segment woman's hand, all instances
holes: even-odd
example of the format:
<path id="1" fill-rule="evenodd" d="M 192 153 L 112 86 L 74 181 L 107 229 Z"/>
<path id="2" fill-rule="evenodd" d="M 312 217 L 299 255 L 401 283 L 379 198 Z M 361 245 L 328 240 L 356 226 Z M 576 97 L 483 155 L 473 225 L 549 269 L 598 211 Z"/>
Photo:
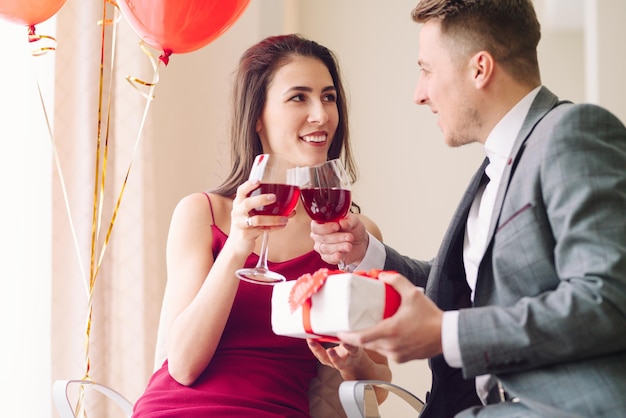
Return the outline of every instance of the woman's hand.
<path id="1" fill-rule="evenodd" d="M 231 223 L 229 235 L 229 241 L 232 243 L 237 243 L 236 248 L 239 253 L 247 255 L 253 252 L 256 240 L 266 229 L 271 231 L 284 228 L 289 218 L 284 216 L 265 216 L 261 215 L 249 216 L 250 211 L 254 208 L 271 204 L 276 201 L 276 195 L 271 193 L 248 197 L 248 194 L 259 187 L 260 181 L 256 180 L 248 180 L 238 187 L 233 203 L 231 214 Z"/>
<path id="2" fill-rule="evenodd" d="M 326 347 L 317 341 L 311 339 L 307 339 L 309 348 L 315 356 L 322 364 L 337 369 L 344 380 L 381 380 L 390 382 L 392 375 L 386 357 L 375 352 L 371 352 L 359 347 L 343 343 Z M 385 389 L 375 388 L 378 401 L 380 404 L 387 396 L 388 392 Z"/>
<path id="3" fill-rule="evenodd" d="M 352 380 L 364 378 L 367 369 L 372 366 L 374 362 L 371 359 L 362 348 L 346 344 L 338 344 L 326 347 L 317 341 L 310 339 L 306 339 L 310 349 L 316 357 L 322 364 L 335 368 L 340 371 L 344 380 Z"/>

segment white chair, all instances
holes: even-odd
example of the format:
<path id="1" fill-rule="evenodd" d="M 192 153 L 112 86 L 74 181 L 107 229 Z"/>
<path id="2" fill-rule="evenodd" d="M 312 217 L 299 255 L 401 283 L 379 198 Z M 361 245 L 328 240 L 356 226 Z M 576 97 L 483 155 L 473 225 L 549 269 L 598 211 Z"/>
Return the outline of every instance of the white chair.
<path id="1" fill-rule="evenodd" d="M 339 387 L 339 395 L 342 406 L 346 414 L 347 418 L 380 418 L 377 399 L 375 393 L 374 387 L 379 387 L 385 389 L 398 396 L 410 405 L 418 414 L 422 411 L 424 404 L 418 397 L 401 387 L 387 382 L 376 380 L 358 380 L 354 381 L 343 381 Z"/>
<path id="2" fill-rule="evenodd" d="M 86 380 L 56 380 L 53 385 L 53 397 L 57 410 L 62 418 L 75 418 L 76 416 L 69 398 L 68 391 L 72 385 L 84 386 L 80 389 L 93 388 L 112 400 L 116 405 L 120 407 L 127 418 L 131 418 L 132 414 L 133 404 L 122 395 L 116 391 L 107 386 Z"/>

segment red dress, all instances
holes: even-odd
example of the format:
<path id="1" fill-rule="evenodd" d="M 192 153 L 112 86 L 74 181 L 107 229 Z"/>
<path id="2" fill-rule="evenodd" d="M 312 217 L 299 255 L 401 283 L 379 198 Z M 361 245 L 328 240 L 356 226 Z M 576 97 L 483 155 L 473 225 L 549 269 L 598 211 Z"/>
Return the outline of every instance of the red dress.
<path id="1" fill-rule="evenodd" d="M 137 418 L 252 417 L 309 417 L 309 409 L 307 391 L 309 383 L 316 373 L 316 360 L 308 348 L 304 339 L 276 336 L 271 329 L 270 308 L 272 287 L 240 281 L 239 286 L 230 315 L 213 359 L 193 385 L 187 387 L 176 382 L 168 373 L 167 362 L 153 374 L 144 393 L 135 404 L 133 417 Z M 313 272 L 323 267 L 332 269 L 336 267 L 322 261 L 314 250 L 299 257 L 280 263 L 268 263 L 271 269 L 282 273 L 289 280 L 294 280 L 303 274 Z M 213 254 L 216 258 L 228 236 L 213 224 Z M 259 258 L 253 253 L 246 261 L 245 266 L 254 266 Z"/>

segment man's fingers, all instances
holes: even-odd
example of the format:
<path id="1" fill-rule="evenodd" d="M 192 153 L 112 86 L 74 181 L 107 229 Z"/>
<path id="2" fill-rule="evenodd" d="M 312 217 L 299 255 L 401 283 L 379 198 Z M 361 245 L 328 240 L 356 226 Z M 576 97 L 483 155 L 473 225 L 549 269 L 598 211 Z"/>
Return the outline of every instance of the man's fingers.
<path id="1" fill-rule="evenodd" d="M 379 323 L 365 330 L 357 332 L 340 332 L 336 335 L 343 343 L 358 347 L 370 348 L 376 350 L 376 341 L 386 336 L 385 330 L 386 326 L 383 324 L 384 320 Z"/>
<path id="2" fill-rule="evenodd" d="M 384 271 L 379 273 L 378 279 L 390 285 L 401 294 L 405 291 L 410 291 L 415 290 L 416 286 L 412 283 L 405 277 L 398 273 L 389 271 Z M 417 288 L 418 289 L 422 288 Z"/>
<path id="3" fill-rule="evenodd" d="M 315 221 L 311 221 L 310 225 L 311 227 L 311 235 L 314 235 L 320 238 L 320 240 L 324 240 L 328 235 L 339 231 L 340 227 L 338 223 L 335 222 L 319 223 Z"/>
<path id="4" fill-rule="evenodd" d="M 311 232 L 311 237 L 314 241 L 314 250 L 320 254 L 325 261 L 333 264 L 335 264 L 346 257 L 344 256 L 352 251 L 353 246 L 351 241 L 353 237 L 348 233 L 334 233 L 330 235 L 322 235 L 318 236 L 312 233 Z"/>

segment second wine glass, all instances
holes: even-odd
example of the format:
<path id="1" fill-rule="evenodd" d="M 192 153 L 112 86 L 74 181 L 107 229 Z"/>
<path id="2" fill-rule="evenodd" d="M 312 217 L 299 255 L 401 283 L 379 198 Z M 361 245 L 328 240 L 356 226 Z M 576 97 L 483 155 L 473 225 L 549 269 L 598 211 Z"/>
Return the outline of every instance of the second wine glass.
<path id="1" fill-rule="evenodd" d="M 337 222 L 346 216 L 351 206 L 350 180 L 340 159 L 333 159 L 317 165 L 304 167 L 298 167 L 298 178 L 300 186 L 300 196 L 306 211 L 310 218 L 320 223 Z M 347 270 L 344 261 L 340 260 L 337 267 L 341 270 Z"/>
<path id="2" fill-rule="evenodd" d="M 250 180 L 261 180 L 258 188 L 250 192 L 248 196 L 254 196 L 262 194 L 272 193 L 276 195 L 276 201 L 271 204 L 255 208 L 249 212 L 249 216 L 261 215 L 288 216 L 297 205 L 300 193 L 298 187 L 297 172 L 293 165 L 277 155 L 269 154 L 256 155 L 249 177 Z M 266 229 L 263 234 L 262 244 L 257 265 L 253 268 L 243 268 L 236 271 L 236 275 L 242 280 L 258 284 L 272 285 L 287 279 L 279 273 L 270 270 L 267 263 L 269 231 Z"/>

